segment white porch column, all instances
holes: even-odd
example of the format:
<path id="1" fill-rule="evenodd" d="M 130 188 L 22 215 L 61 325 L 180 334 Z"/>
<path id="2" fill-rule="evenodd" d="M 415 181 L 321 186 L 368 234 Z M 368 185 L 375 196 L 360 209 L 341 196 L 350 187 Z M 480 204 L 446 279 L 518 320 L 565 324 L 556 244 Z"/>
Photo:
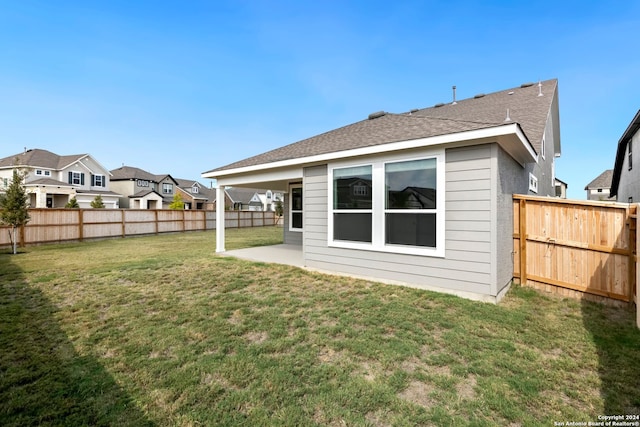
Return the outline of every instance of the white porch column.
<path id="1" fill-rule="evenodd" d="M 216 190 L 216 253 L 225 252 L 225 195 L 224 186 L 218 186 Z"/>

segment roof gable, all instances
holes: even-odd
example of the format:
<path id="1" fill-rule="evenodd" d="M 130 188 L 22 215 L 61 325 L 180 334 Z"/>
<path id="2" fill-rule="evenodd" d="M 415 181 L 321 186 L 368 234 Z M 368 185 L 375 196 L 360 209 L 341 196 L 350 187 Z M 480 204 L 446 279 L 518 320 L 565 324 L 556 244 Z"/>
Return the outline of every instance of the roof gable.
<path id="1" fill-rule="evenodd" d="M 612 180 L 613 173 L 613 169 L 608 169 L 610 170 L 606 170 L 588 184 L 585 186 L 585 190 L 601 188 L 610 188 Z"/>
<path id="2" fill-rule="evenodd" d="M 215 172 L 249 167 L 266 164 L 392 143 L 453 134 L 470 131 L 493 128 L 516 123 L 520 126 L 535 151 L 539 152 L 544 131 L 553 105 L 557 105 L 557 79 L 543 81 L 538 85 L 530 84 L 519 87 L 459 101 L 454 104 L 440 104 L 436 106 L 398 114 L 384 112 L 373 114 L 367 119 L 252 157 L 206 172 L 210 176 L 215 176 Z"/>

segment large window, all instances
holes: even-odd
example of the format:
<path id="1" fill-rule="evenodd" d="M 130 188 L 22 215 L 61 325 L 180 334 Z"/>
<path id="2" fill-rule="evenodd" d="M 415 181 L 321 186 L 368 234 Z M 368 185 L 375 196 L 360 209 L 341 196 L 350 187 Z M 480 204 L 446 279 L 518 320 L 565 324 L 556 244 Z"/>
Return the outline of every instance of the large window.
<path id="1" fill-rule="evenodd" d="M 394 244 L 429 247 L 436 248 L 436 197 L 437 193 L 436 158 L 431 158 L 385 164 L 385 244 Z"/>
<path id="2" fill-rule="evenodd" d="M 328 242 L 330 246 L 378 251 L 437 256 L 444 256 L 444 151 L 430 151 L 416 157 L 398 156 L 376 159 L 364 164 L 337 163 L 329 166 L 329 232 Z"/>
<path id="3" fill-rule="evenodd" d="M 344 168 L 334 169 L 333 174 L 333 239 L 338 240 L 368 242 L 372 242 L 372 166 L 357 166 Z"/>
<path id="4" fill-rule="evenodd" d="M 173 194 L 173 185 L 170 183 L 163 183 L 162 186 L 162 190 L 163 194 Z"/>
<path id="5" fill-rule="evenodd" d="M 295 231 L 302 231 L 303 227 L 303 190 L 301 185 L 290 186 L 290 192 L 291 196 L 290 201 L 290 230 Z"/>

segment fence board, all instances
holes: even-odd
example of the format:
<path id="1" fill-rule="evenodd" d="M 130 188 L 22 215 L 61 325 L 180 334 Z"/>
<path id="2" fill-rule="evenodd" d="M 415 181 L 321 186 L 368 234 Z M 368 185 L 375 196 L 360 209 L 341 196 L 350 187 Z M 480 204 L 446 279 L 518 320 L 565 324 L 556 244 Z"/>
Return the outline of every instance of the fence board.
<path id="1" fill-rule="evenodd" d="M 173 232 L 212 230 L 216 228 L 215 211 L 189 210 L 140 210 L 118 209 L 29 209 L 30 220 L 20 233 L 20 246 L 69 241 L 81 241 L 85 239 L 122 237 L 137 235 Z M 225 224 L 229 228 L 275 225 L 277 217 L 274 212 L 250 211 L 225 211 Z M 10 246 L 7 226 L 0 226 L 0 247 Z"/>
<path id="2" fill-rule="evenodd" d="M 536 287 L 565 295 L 567 289 L 572 294 L 578 292 L 628 302 L 633 301 L 636 285 L 636 252 L 635 221 L 636 206 L 624 204 L 595 202 L 580 202 L 538 197 L 513 195 L 514 226 L 513 240 L 514 254 L 514 275 L 523 285 Z"/>

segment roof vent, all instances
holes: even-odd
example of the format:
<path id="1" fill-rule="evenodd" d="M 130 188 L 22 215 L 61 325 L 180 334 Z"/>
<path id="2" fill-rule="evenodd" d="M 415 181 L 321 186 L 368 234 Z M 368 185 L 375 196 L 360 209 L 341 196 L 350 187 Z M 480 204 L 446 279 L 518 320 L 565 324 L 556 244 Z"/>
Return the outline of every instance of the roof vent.
<path id="1" fill-rule="evenodd" d="M 477 94 L 473 97 L 476 99 L 484 97 L 486 95 L 483 93 L 479 93 L 481 94 Z"/>
<path id="2" fill-rule="evenodd" d="M 376 112 L 369 114 L 368 119 L 371 120 L 381 117 L 387 114 L 383 111 L 379 111 L 377 112 Z"/>
<path id="3" fill-rule="evenodd" d="M 523 88 L 530 87 L 534 85 L 534 83 L 532 82 L 526 82 L 528 83 L 524 83 L 519 87 Z"/>
<path id="4" fill-rule="evenodd" d="M 410 114 L 412 114 L 419 111 L 419 109 L 415 108 L 417 109 L 411 109 L 409 113 Z"/>
<path id="5" fill-rule="evenodd" d="M 539 80 L 538 87 L 539 91 L 538 96 L 539 97 L 543 96 L 542 89 L 542 85 L 540 81 Z"/>
<path id="6" fill-rule="evenodd" d="M 453 100 L 452 105 L 456 105 L 457 104 L 456 99 L 456 86 L 454 86 L 456 85 L 452 86 L 453 94 Z"/>
<path id="7" fill-rule="evenodd" d="M 441 107 L 445 105 L 444 103 L 438 103 L 433 106 L 436 108 L 437 108 Z"/>
<path id="8" fill-rule="evenodd" d="M 507 108 L 506 117 L 504 121 L 506 122 L 510 122 L 511 121 L 510 114 L 510 110 L 508 109 Z"/>

